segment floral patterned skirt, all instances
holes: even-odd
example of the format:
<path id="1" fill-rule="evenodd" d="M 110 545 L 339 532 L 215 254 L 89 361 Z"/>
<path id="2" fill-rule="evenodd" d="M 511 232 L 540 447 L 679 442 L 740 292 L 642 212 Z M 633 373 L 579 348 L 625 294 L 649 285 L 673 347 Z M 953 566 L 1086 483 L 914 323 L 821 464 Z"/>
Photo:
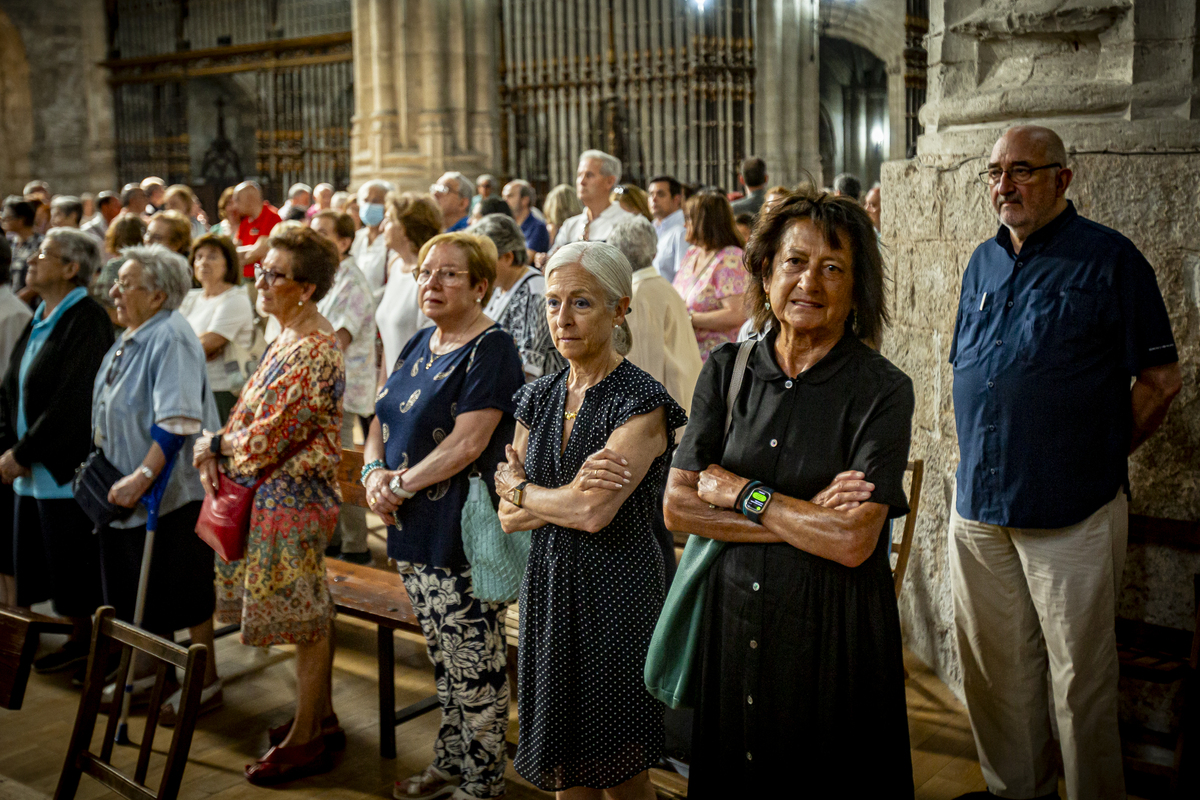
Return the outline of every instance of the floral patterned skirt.
<path id="1" fill-rule="evenodd" d="M 319 642 L 327 633 L 335 611 L 326 583 L 324 549 L 338 522 L 338 505 L 319 502 L 301 505 L 264 499 L 260 490 L 251 514 L 249 534 L 244 559 L 227 564 L 216 557 L 216 619 L 223 623 L 241 623 L 241 642 L 254 646 Z"/>

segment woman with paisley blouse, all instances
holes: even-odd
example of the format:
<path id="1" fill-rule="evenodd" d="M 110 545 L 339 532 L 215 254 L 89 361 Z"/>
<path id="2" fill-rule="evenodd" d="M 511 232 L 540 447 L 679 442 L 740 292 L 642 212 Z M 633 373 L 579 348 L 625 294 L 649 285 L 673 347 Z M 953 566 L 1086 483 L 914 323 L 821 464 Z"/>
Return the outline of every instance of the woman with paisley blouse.
<path id="1" fill-rule="evenodd" d="M 505 604 L 480 600 L 474 593 L 470 567 L 464 554 L 460 522 L 472 472 L 483 478 L 496 505 L 492 483 L 496 464 L 505 460 L 504 449 L 514 434 L 514 394 L 525 383 L 521 359 L 512 337 L 483 312 L 496 280 L 497 248 L 489 238 L 461 232 L 433 236 L 419 251 L 416 279 L 421 310 L 435 325 L 418 331 L 405 345 L 377 397 L 375 417 L 366 442 L 363 482 L 370 507 L 388 523 L 388 556 L 396 560 L 413 607 L 423 626 L 442 708 L 442 720 L 434 748 L 434 761 L 422 772 L 395 784 L 394 798 L 493 798 L 504 794 L 509 691 L 506 675 L 506 644 L 502 623 Z"/>
<path id="2" fill-rule="evenodd" d="M 297 710 L 293 720 L 268 732 L 273 747 L 244 773 L 251 784 L 273 784 L 332 769 L 331 751 L 345 746 L 345 736 L 331 707 L 330 682 L 333 606 L 326 583 L 324 549 L 337 524 L 340 501 L 337 474 L 341 453 L 342 398 L 345 382 L 342 352 L 332 325 L 317 311 L 317 302 L 330 290 L 339 264 L 337 248 L 314 230 L 298 226 L 272 236 L 262 266 L 256 268 L 256 287 L 261 305 L 283 328 L 244 387 L 223 431 L 205 431 L 194 446 L 193 457 L 206 492 L 214 492 L 219 471 L 243 486 L 250 486 L 269 469 L 271 473 L 255 494 L 244 558 L 228 565 L 217 559 L 217 619 L 241 624 L 241 642 L 251 645 L 296 644 Z"/>

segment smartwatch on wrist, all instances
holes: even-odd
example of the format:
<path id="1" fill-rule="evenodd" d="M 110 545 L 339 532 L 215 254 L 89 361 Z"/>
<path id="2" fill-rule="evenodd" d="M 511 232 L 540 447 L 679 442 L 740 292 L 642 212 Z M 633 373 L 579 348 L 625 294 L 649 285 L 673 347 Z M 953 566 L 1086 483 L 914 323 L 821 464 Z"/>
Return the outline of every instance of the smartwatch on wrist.
<path id="1" fill-rule="evenodd" d="M 221 455 L 221 450 L 222 434 L 218 433 L 211 436 L 209 449 L 215 456 L 220 457 Z"/>
<path id="2" fill-rule="evenodd" d="M 518 484 L 514 489 L 512 495 L 512 504 L 520 508 L 523 507 L 524 493 L 526 487 L 530 482 L 527 480 Z"/>
<path id="3" fill-rule="evenodd" d="M 742 504 L 742 514 L 756 524 L 761 524 L 761 516 L 765 511 L 773 496 L 774 490 L 764 485 L 760 485 L 752 489 L 746 496 Z"/>
<path id="4" fill-rule="evenodd" d="M 740 491 L 737 496 L 733 505 L 733 510 L 739 513 L 743 513 L 743 504 L 745 499 L 753 489 L 764 484 L 760 481 L 756 480 L 749 480 L 746 484 Z"/>

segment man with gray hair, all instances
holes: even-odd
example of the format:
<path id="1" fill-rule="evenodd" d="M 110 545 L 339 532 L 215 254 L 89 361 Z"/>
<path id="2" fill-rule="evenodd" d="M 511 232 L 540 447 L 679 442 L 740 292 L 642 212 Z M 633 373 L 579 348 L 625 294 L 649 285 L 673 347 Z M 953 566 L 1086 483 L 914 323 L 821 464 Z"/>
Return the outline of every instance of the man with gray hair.
<path id="1" fill-rule="evenodd" d="M 79 228 L 82 219 L 83 205 L 79 197 L 67 195 L 57 197 L 51 202 L 50 215 L 50 228 Z"/>
<path id="2" fill-rule="evenodd" d="M 99 193 L 96 200 L 97 214 L 81 226 L 81 230 L 93 236 L 102 246 L 110 223 L 120 214 L 122 209 L 120 200 L 116 193 L 106 190 Z"/>
<path id="3" fill-rule="evenodd" d="M 1171 322 L 1151 264 L 1124 235 L 1080 216 L 1066 195 L 1073 177 L 1061 137 L 1049 128 L 1023 125 L 1008 130 L 996 143 L 981 174 L 1000 224 L 996 235 L 978 246 L 966 265 L 951 348 L 954 414 L 960 455 L 949 525 L 948 561 L 966 704 L 984 777 L 994 797 L 1058 798 L 1059 750 L 1068 798 L 1125 798 L 1118 718 L 1118 658 L 1114 622 L 1128 535 L 1128 458 L 1161 424 L 1182 383 Z"/>
<path id="4" fill-rule="evenodd" d="M 834 180 L 833 187 L 834 194 L 838 196 L 845 196 L 850 198 L 857 202 L 861 200 L 862 185 L 860 179 L 856 176 L 848 172 L 844 172 L 837 175 Z"/>
<path id="5" fill-rule="evenodd" d="M 527 266 L 528 259 L 523 232 L 512 217 L 499 213 L 486 215 L 469 229 L 470 233 L 488 237 L 496 246 L 498 254 L 495 286 L 484 312 L 512 336 L 518 348 L 527 382 L 558 371 L 567 365 L 555 348 L 548 325 L 545 307 L 545 280 L 539 271 Z"/>
<path id="6" fill-rule="evenodd" d="M 390 182 L 375 178 L 366 182 L 359 187 L 357 194 L 360 219 L 364 226 L 356 232 L 354 242 L 351 247 L 350 254 L 370 285 L 375 303 L 379 304 L 382 299 L 388 277 L 387 270 L 388 245 L 382 231 L 385 215 L 385 202 L 388 194 L 396 189 Z"/>
<path id="7" fill-rule="evenodd" d="M 662 384 L 673 398 L 689 413 L 695 384 L 703 364 L 686 305 L 681 296 L 653 265 L 659 239 L 651 222 L 639 215 L 630 215 L 629 219 L 616 223 L 609 235 L 608 242 L 624 254 L 632 266 L 632 298 L 628 320 L 633 336 L 632 348 L 626 357 L 634 364 L 647 372 Z"/>
<path id="8" fill-rule="evenodd" d="M 476 208 L 481 201 L 490 197 L 496 196 L 499 192 L 499 182 L 492 174 L 482 174 L 477 177 L 475 184 L 475 194 L 471 199 L 469 213 L 474 213 Z"/>
<path id="9" fill-rule="evenodd" d="M 610 196 L 613 188 L 620 179 L 622 170 L 621 160 L 607 153 L 595 149 L 585 151 L 580 155 L 576 180 L 576 194 L 584 209 L 583 213 L 569 218 L 562 224 L 554 243 L 554 249 L 575 241 L 606 241 L 609 234 L 616 224 L 635 215 L 622 209 L 619 203 L 611 203 Z"/>
<path id="10" fill-rule="evenodd" d="M 296 183 L 289 189 L 287 202 L 279 209 L 280 219 L 303 219 L 311 203 L 312 195 L 312 190 L 310 186 L 304 183 Z"/>
<path id="11" fill-rule="evenodd" d="M 442 212 L 443 218 L 443 232 L 452 232 L 463 231 L 467 229 L 472 196 L 471 182 L 460 172 L 451 171 L 445 173 L 430 187 L 430 191 Z"/>
<path id="12" fill-rule="evenodd" d="M 545 222 L 533 213 L 536 200 L 536 192 L 529 182 L 521 179 L 515 179 L 504 186 L 502 196 L 512 212 L 513 218 L 520 227 L 525 238 L 526 247 L 532 260 L 537 254 L 549 252 L 550 247 L 549 235 Z"/>

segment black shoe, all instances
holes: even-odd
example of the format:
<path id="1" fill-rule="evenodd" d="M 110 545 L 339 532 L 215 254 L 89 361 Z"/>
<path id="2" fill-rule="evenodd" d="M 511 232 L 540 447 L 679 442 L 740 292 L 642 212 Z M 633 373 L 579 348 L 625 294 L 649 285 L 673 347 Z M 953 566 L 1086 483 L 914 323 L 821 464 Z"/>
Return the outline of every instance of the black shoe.
<path id="1" fill-rule="evenodd" d="M 120 653 L 110 653 L 106 666 L 103 680 L 106 685 L 111 682 L 115 681 L 120 662 Z M 71 679 L 72 685 L 76 687 L 82 687 L 85 681 L 87 672 L 87 662 L 77 668 Z"/>
<path id="2" fill-rule="evenodd" d="M 360 565 L 367 565 L 373 562 L 372 555 L 369 550 L 358 553 L 350 553 L 344 552 L 339 556 L 340 560 Z"/>
<path id="3" fill-rule="evenodd" d="M 325 548 L 324 555 L 330 558 L 335 558 L 341 556 L 341 548 L 339 544 L 331 544 Z"/>
<path id="4" fill-rule="evenodd" d="M 89 652 L 89 643 L 69 639 L 60 649 L 34 660 L 32 666 L 35 673 L 46 674 L 60 672 L 86 663 Z"/>

